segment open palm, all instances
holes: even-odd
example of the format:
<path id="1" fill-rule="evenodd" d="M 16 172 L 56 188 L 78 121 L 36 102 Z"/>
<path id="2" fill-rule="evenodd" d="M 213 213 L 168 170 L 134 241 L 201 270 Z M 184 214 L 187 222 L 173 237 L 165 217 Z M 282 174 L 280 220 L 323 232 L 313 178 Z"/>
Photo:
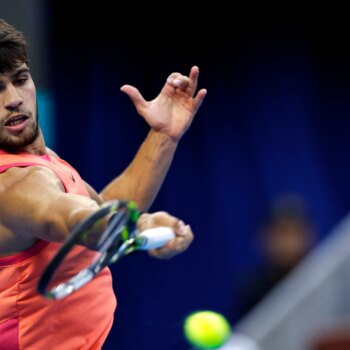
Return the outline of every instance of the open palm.
<path id="1" fill-rule="evenodd" d="M 197 87 L 199 72 L 198 66 L 192 67 L 188 77 L 177 73 L 172 73 L 168 78 L 164 86 L 158 96 L 154 99 L 150 101 L 146 101 L 141 94 L 135 87 L 129 85 L 125 85 L 120 89 L 124 92 L 131 98 L 139 114 L 146 120 L 150 127 L 157 131 L 163 132 L 175 141 L 179 140 L 191 124 L 196 113 L 202 103 L 207 92 L 205 89 L 202 89 L 195 95 Z"/>

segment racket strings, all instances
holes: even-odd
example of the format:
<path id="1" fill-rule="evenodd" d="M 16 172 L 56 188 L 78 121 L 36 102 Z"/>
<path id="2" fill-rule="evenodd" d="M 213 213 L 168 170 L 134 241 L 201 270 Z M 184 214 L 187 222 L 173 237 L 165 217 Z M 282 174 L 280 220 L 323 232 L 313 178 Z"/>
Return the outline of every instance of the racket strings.
<path id="1" fill-rule="evenodd" d="M 40 293 L 49 298 L 54 299 L 61 299 L 79 289 L 87 283 L 106 266 L 123 256 L 137 249 L 136 240 L 137 231 L 135 226 L 140 215 L 135 203 L 124 201 L 110 201 L 102 205 L 98 211 L 84 221 L 74 229 L 44 272 L 38 286 Z M 81 249 L 72 257 L 81 261 L 80 265 L 86 264 L 81 270 L 76 272 L 73 276 L 70 272 L 65 280 L 66 266 L 72 266 L 71 261 L 71 254 L 73 247 L 79 245 L 83 245 L 86 249 Z M 100 227 L 101 223 L 105 224 L 108 219 L 107 226 L 101 234 Z"/>

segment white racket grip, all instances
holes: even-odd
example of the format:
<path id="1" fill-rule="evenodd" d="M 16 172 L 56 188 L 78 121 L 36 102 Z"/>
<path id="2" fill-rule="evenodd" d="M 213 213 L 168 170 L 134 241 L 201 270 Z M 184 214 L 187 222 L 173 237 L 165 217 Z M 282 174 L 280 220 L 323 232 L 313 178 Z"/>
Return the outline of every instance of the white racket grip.
<path id="1" fill-rule="evenodd" d="M 140 250 L 147 250 L 159 248 L 163 246 L 171 240 L 175 238 L 175 234 L 172 228 L 168 227 L 158 227 L 149 229 L 143 231 L 139 234 L 138 239 L 140 239 L 141 245 L 137 248 Z"/>

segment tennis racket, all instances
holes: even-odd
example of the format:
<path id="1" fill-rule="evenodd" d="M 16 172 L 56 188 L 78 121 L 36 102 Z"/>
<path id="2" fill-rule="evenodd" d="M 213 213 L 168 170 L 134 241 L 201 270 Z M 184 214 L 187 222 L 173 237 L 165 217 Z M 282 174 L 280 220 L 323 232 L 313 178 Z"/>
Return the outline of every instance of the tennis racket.
<path id="1" fill-rule="evenodd" d="M 160 227 L 149 229 L 139 233 L 135 227 L 140 214 L 133 202 L 121 201 L 110 201 L 102 205 L 96 212 L 76 226 L 44 271 L 38 283 L 38 292 L 49 299 L 62 299 L 76 291 L 93 279 L 103 268 L 115 262 L 122 257 L 137 250 L 148 250 L 161 247 L 176 236 L 170 227 Z M 111 216 L 108 226 L 103 232 L 97 235 L 94 230 L 107 216 Z"/>

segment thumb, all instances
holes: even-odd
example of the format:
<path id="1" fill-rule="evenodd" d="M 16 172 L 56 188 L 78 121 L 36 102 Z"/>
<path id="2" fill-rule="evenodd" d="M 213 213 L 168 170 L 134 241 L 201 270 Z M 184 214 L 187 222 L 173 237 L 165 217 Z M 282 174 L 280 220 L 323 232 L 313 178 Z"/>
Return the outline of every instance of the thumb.
<path id="1" fill-rule="evenodd" d="M 138 110 L 145 107 L 146 103 L 146 102 L 141 94 L 138 89 L 130 85 L 124 85 L 119 89 L 126 94 L 127 94 L 134 104 L 137 110 Z"/>

